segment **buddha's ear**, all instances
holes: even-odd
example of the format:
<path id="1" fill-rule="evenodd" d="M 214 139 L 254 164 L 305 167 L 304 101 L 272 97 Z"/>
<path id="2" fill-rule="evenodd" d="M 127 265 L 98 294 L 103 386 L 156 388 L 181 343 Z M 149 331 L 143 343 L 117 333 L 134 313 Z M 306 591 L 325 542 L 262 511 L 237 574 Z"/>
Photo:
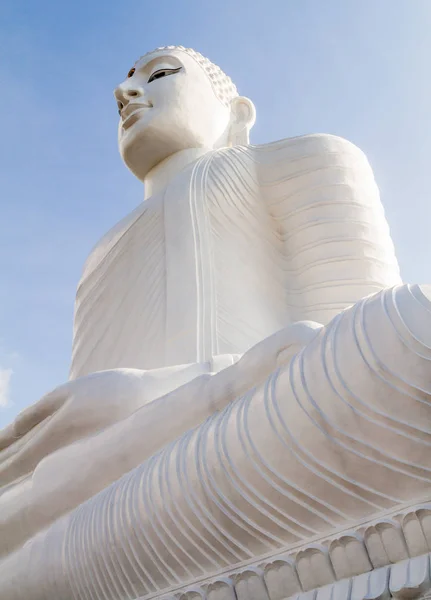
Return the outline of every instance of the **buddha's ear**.
<path id="1" fill-rule="evenodd" d="M 255 121 L 256 115 L 255 107 L 251 100 L 245 97 L 239 96 L 233 99 L 231 103 L 231 114 L 228 141 L 228 146 L 249 145 L 249 133 Z"/>

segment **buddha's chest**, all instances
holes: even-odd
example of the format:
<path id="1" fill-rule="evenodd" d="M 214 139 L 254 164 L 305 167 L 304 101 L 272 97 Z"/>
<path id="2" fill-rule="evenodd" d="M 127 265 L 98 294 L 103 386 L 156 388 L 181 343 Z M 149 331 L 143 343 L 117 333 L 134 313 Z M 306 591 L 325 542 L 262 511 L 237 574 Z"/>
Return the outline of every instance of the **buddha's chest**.
<path id="1" fill-rule="evenodd" d="M 204 162 L 184 171 L 163 192 L 146 201 L 115 227 L 99 244 L 88 261 L 78 295 L 75 326 L 78 332 L 85 319 L 86 306 L 93 306 L 91 334 L 97 342 L 97 360 L 92 370 L 122 366 L 147 368 L 207 360 L 216 354 L 241 352 L 279 327 L 273 322 L 276 315 L 271 298 L 275 259 L 271 225 L 263 203 L 252 181 L 246 181 L 237 172 L 225 170 L 222 179 L 217 168 L 209 168 Z"/>
<path id="2" fill-rule="evenodd" d="M 163 213 L 163 229 L 165 248 L 166 297 L 166 317 L 167 359 L 171 364 L 179 361 L 185 347 L 190 348 L 189 360 L 204 361 L 215 355 L 227 352 L 241 352 L 250 345 L 245 330 L 251 331 L 247 324 L 242 325 L 240 319 L 246 315 L 246 321 L 256 322 L 256 314 L 266 310 L 261 288 L 272 268 L 268 266 L 274 256 L 273 246 L 269 240 L 272 235 L 271 224 L 257 187 L 252 180 L 246 181 L 237 171 L 224 168 L 222 178 L 219 163 L 211 165 L 204 161 L 181 174 L 155 203 Z"/>

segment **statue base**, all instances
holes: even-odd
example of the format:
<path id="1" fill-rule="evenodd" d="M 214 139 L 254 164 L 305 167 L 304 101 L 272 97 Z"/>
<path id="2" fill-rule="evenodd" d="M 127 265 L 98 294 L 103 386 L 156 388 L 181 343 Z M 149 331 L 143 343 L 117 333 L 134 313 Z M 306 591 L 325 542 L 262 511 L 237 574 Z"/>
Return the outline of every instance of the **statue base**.
<path id="1" fill-rule="evenodd" d="M 311 544 L 259 559 L 208 579 L 197 581 L 184 587 L 142 597 L 138 600 L 160 599 L 160 600 L 285 600 L 292 597 L 296 600 L 383 600 L 391 597 L 409 599 L 426 597 L 431 589 L 430 553 L 431 547 L 431 504 L 422 504 L 387 515 L 324 539 L 316 540 Z"/>

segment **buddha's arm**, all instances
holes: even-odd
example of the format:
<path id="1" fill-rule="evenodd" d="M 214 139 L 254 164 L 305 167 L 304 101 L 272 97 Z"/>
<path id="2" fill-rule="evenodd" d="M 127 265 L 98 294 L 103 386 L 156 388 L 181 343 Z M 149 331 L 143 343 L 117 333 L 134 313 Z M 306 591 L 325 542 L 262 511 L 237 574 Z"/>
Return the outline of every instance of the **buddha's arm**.
<path id="1" fill-rule="evenodd" d="M 270 211 L 276 222 L 280 236 L 288 301 L 292 320 L 310 319 L 326 324 L 340 311 L 367 295 L 400 282 L 399 272 L 389 231 L 372 171 L 364 154 L 352 144 L 338 137 L 327 135 L 311 135 L 286 140 L 263 147 L 263 159 L 259 161 L 264 183 L 264 191 Z"/>

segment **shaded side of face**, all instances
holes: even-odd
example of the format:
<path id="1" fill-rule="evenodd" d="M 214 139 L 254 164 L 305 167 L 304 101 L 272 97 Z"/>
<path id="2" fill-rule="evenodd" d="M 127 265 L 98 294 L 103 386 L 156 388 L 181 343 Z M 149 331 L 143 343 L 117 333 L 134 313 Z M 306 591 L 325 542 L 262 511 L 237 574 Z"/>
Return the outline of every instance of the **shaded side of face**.
<path id="1" fill-rule="evenodd" d="M 216 96 L 209 79 L 203 69 L 188 55 L 174 51 L 170 53 L 163 52 L 144 58 L 135 65 L 124 82 L 120 84 L 114 92 L 120 113 L 119 134 L 119 149 L 126 166 L 142 181 L 152 168 L 171 155 L 181 150 L 191 148 L 213 148 L 218 146 L 226 134 L 229 124 L 230 111 Z"/>

